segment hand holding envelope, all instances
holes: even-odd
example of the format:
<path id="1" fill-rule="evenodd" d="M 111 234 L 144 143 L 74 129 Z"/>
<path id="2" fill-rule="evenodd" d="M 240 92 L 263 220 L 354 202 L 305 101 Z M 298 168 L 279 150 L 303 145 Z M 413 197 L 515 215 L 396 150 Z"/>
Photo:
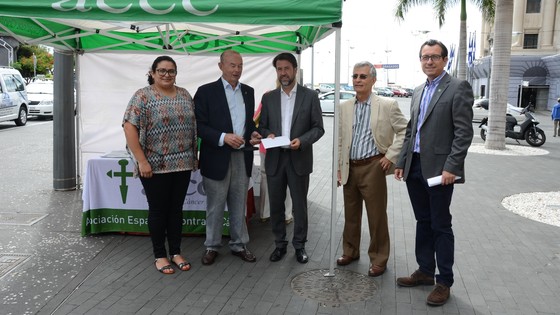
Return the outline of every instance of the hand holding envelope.
<path id="1" fill-rule="evenodd" d="M 442 175 L 438 175 L 440 176 L 437 176 L 430 178 L 427 179 L 428 186 L 431 187 L 438 185 L 441 185 L 442 181 Z M 461 176 L 457 176 L 456 175 L 455 180 L 461 179 Z"/>
<path id="2" fill-rule="evenodd" d="M 261 139 L 261 143 L 262 143 L 265 149 L 284 146 L 289 146 L 291 142 L 288 136 L 279 136 L 279 137 L 269 138 L 265 138 Z"/>

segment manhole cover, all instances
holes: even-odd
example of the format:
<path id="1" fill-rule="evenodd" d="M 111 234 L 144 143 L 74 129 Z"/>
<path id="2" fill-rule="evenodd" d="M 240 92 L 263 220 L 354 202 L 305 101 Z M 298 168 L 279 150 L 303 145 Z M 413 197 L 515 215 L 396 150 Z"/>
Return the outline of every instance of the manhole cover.
<path id="1" fill-rule="evenodd" d="M 47 216 L 49 214 L 37 213 L 20 213 L 0 212 L 0 225 L 23 225 L 30 226 Z"/>
<path id="2" fill-rule="evenodd" d="M 323 268 L 322 270 L 313 270 L 302 273 L 293 278 L 291 284 L 292 290 L 297 294 L 306 298 L 317 300 L 325 306 L 335 307 L 341 304 L 363 301 L 370 299 L 377 293 L 377 286 L 374 280 L 369 276 L 354 272 L 345 270 L 335 270 L 335 277 L 329 277 L 323 276 L 329 271 Z"/>
<path id="3" fill-rule="evenodd" d="M 0 279 L 10 272 L 13 269 L 22 263 L 30 257 L 31 255 L 27 254 L 7 253 L 0 253 Z"/>

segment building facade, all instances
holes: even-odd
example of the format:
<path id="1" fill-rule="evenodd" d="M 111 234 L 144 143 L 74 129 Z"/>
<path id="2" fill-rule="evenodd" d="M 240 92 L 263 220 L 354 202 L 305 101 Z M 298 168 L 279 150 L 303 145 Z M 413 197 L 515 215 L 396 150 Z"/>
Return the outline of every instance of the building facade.
<path id="1" fill-rule="evenodd" d="M 550 110 L 560 96 L 560 16 L 559 7 L 556 0 L 514 0 L 510 76 L 504 79 L 509 80 L 508 103 L 526 108 L 530 101 L 538 110 Z M 491 72 L 491 61 L 493 38 L 493 26 L 483 22 L 481 37 L 478 53 L 481 58 L 475 61 L 474 65 L 469 70 L 469 76 L 476 97 L 488 97 Z"/>
<path id="2" fill-rule="evenodd" d="M 17 40 L 12 37 L 8 36 L 4 36 L 0 35 L 0 66 L 9 66 L 16 61 L 16 51 L 20 44 Z"/>

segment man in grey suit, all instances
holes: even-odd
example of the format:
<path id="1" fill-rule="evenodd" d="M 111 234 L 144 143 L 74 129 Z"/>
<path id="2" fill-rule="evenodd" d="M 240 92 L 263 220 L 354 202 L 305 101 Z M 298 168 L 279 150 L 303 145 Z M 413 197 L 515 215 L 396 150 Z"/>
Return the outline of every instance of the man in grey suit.
<path id="1" fill-rule="evenodd" d="M 289 136 L 290 144 L 286 146 L 267 149 L 265 161 L 265 167 L 270 198 L 271 218 L 272 229 L 275 239 L 276 248 L 270 257 L 270 261 L 278 261 L 286 254 L 287 248 L 284 199 L 286 198 L 286 190 L 288 186 L 292 199 L 294 218 L 294 232 L 292 243 L 295 249 L 297 262 L 307 263 L 308 256 L 305 250 L 305 243 L 307 239 L 308 222 L 307 213 L 307 198 L 309 182 L 309 175 L 313 169 L 313 155 L 312 146 L 324 133 L 321 108 L 317 93 L 296 83 L 297 61 L 291 53 L 281 53 L 274 58 L 273 63 L 281 86 L 263 96 L 262 103 L 261 119 L 259 125 L 259 131 L 262 137 L 273 138 L 277 136 Z"/>
<path id="2" fill-rule="evenodd" d="M 427 298 L 427 304 L 436 306 L 445 304 L 450 295 L 450 288 L 453 284 L 454 244 L 450 206 L 455 183 L 465 183 L 464 162 L 473 137 L 472 118 L 473 93 L 470 84 L 466 81 L 451 77 L 444 70 L 448 57 L 448 50 L 440 41 L 428 40 L 421 46 L 419 55 L 423 72 L 427 75 L 427 81 L 415 89 L 411 103 L 411 113 L 402 150 L 396 166 L 395 175 L 396 180 L 405 180 L 417 223 L 416 228 L 415 255 L 419 268 L 408 277 L 397 278 L 397 285 L 408 287 L 420 285 L 434 285 L 434 275 L 437 284 Z M 441 175 L 441 184 L 430 188 L 427 183 L 427 179 Z M 436 266 L 440 274 L 435 275 Z"/>

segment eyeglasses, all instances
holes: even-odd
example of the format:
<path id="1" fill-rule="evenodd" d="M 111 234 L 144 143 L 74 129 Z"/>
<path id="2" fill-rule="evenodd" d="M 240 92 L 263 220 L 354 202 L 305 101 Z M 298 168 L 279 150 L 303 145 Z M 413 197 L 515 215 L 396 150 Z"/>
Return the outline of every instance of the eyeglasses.
<path id="1" fill-rule="evenodd" d="M 364 74 L 359 74 L 361 75 L 355 74 L 353 74 L 352 77 L 354 79 L 359 79 L 357 78 L 363 79 L 367 79 L 368 77 L 368 75 Z"/>
<path id="2" fill-rule="evenodd" d="M 156 71 L 159 75 L 164 76 L 167 74 L 170 76 L 175 76 L 177 75 L 177 71 L 174 69 L 168 69 L 158 68 L 160 69 L 156 69 Z"/>
<path id="3" fill-rule="evenodd" d="M 431 59 L 431 60 L 435 62 L 440 61 L 443 57 L 440 55 L 422 55 L 420 58 L 421 61 L 426 62 Z"/>

